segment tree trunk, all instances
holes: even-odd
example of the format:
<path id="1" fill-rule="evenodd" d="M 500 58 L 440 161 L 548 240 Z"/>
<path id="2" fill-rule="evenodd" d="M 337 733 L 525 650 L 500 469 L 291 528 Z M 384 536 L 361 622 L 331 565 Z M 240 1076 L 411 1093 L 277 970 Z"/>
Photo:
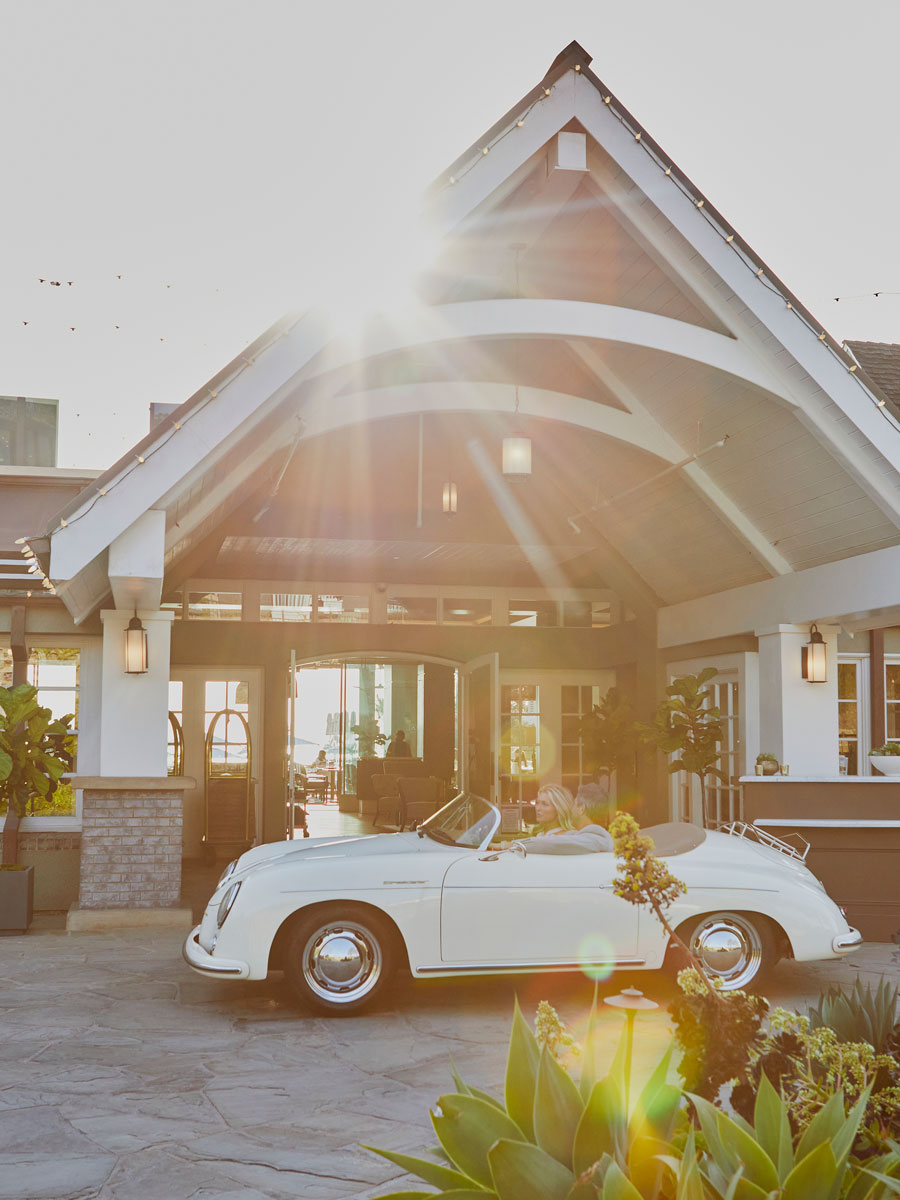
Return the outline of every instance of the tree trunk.
<path id="1" fill-rule="evenodd" d="M 5 820 L 2 836 L 2 855 L 0 855 L 0 862 L 5 866 L 17 864 L 19 817 L 10 803 Z"/>

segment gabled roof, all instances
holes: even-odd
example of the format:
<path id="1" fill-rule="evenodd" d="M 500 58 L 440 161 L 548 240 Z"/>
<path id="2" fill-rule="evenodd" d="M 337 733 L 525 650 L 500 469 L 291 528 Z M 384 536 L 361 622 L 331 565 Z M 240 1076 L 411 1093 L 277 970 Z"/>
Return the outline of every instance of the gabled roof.
<path id="1" fill-rule="evenodd" d="M 403 319 L 374 321 L 356 343 L 337 341 L 315 313 L 274 327 L 126 455 L 51 524 L 53 581 L 78 620 L 104 599 L 106 548 L 151 508 L 166 511 L 166 564 L 193 554 L 267 473 L 280 477 L 297 448 L 359 423 L 431 411 L 492 413 L 509 422 L 513 389 L 520 418 L 583 430 L 578 469 L 555 463 L 556 485 L 583 527 L 585 552 L 604 541 L 629 562 L 653 593 L 669 604 L 900 543 L 900 429 L 876 383 L 862 378 L 857 362 L 824 330 L 590 70 L 590 56 L 572 42 L 535 87 L 442 175 L 427 195 L 426 212 L 443 239 L 445 253 L 423 285 L 432 301 Z M 585 138 L 585 168 L 554 169 L 560 134 Z M 523 290 L 508 279 L 511 235 L 526 230 Z M 554 262 L 570 272 L 555 289 L 547 284 Z M 540 348 L 536 357 L 519 352 L 525 340 Z"/>
<path id="2" fill-rule="evenodd" d="M 900 344 L 860 341 L 846 341 L 845 346 L 859 364 L 869 386 L 876 393 L 886 398 L 888 407 L 895 417 L 900 418 Z"/>

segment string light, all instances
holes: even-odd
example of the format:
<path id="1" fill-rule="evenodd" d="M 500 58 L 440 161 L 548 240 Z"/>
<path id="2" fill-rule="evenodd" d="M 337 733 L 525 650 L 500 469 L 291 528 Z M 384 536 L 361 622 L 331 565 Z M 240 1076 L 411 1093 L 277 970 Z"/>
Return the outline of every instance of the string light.
<path id="1" fill-rule="evenodd" d="M 26 544 L 28 539 L 24 537 L 20 537 L 15 540 L 15 544 L 18 545 Z"/>
<path id="2" fill-rule="evenodd" d="M 141 454 L 137 454 L 136 456 L 138 463 L 143 464 L 145 461 L 145 456 Z"/>

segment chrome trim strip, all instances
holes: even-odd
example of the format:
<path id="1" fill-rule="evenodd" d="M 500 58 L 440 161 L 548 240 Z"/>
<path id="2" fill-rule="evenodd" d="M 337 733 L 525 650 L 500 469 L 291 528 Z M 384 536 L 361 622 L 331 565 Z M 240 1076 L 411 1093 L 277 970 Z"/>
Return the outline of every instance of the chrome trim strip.
<path id="1" fill-rule="evenodd" d="M 506 972 L 528 972 L 582 970 L 588 968 L 604 967 L 639 966 L 646 963 L 646 959 L 634 957 L 600 961 L 590 960 L 579 962 L 566 961 L 562 962 L 514 963 L 495 964 L 491 963 L 442 964 L 438 966 L 422 966 L 414 969 L 415 975 L 435 972 L 448 973 L 460 971 L 501 973 Z"/>

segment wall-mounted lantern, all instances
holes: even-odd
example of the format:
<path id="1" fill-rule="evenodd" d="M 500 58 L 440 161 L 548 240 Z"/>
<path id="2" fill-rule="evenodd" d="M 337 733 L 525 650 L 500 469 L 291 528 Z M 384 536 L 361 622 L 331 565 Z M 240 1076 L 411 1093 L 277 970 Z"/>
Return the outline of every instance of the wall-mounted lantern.
<path id="1" fill-rule="evenodd" d="M 530 438 L 520 437 L 505 437 L 502 442 L 502 472 L 504 476 L 512 481 L 521 481 L 530 477 L 532 470 L 532 447 Z"/>
<path id="2" fill-rule="evenodd" d="M 148 645 L 147 632 L 136 613 L 125 629 L 125 673 L 141 674 L 148 671 Z"/>
<path id="3" fill-rule="evenodd" d="M 809 682 L 818 683 L 827 682 L 826 644 L 815 623 L 810 626 L 810 641 L 802 647 L 802 677 Z"/>
<path id="4" fill-rule="evenodd" d="M 442 508 L 443 513 L 448 516 L 452 516 L 457 513 L 458 499 L 458 491 L 457 484 L 452 481 L 448 481 L 443 485 Z"/>

